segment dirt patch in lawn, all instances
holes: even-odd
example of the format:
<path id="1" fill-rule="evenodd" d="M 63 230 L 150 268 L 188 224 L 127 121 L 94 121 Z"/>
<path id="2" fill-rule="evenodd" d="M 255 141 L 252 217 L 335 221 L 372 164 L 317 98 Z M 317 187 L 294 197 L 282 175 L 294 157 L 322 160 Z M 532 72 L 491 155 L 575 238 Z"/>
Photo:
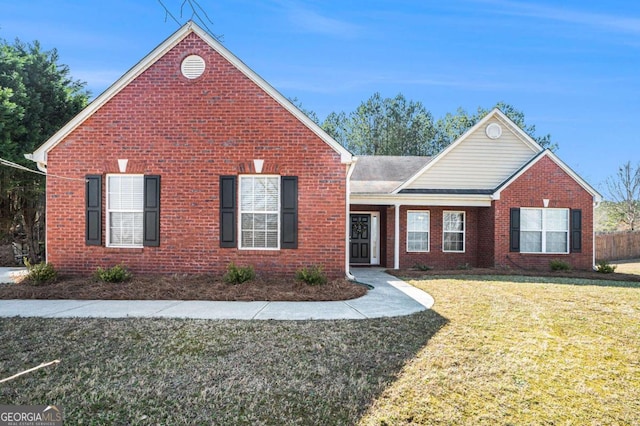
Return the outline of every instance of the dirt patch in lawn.
<path id="1" fill-rule="evenodd" d="M 91 300 L 95 299 L 108 300 L 198 300 L 221 301 L 329 301 L 354 299 L 367 293 L 367 287 L 342 279 L 335 280 L 322 285 L 312 286 L 287 278 L 255 279 L 241 284 L 233 285 L 225 283 L 221 278 L 203 275 L 172 275 L 170 276 L 147 276 L 135 277 L 125 283 L 104 283 L 93 278 L 71 277 L 60 277 L 56 283 L 40 286 L 34 286 L 26 283 L 10 284 L 0 284 L 0 299 L 72 299 Z"/>

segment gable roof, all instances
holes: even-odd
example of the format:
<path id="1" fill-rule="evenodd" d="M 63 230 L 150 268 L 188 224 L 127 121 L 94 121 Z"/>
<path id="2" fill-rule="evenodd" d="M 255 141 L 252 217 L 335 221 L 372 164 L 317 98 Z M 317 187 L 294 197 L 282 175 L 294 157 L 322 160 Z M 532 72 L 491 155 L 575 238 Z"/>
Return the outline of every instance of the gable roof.
<path id="1" fill-rule="evenodd" d="M 104 92 L 95 99 L 83 110 L 31 154 L 25 154 L 25 157 L 37 163 L 39 169 L 46 172 L 47 153 L 124 88 L 155 63 L 189 35 L 194 33 L 259 87 L 306 126 L 335 151 L 340 154 L 342 163 L 352 163 L 352 154 L 330 136 L 280 93 L 221 44 L 214 38 L 192 21 L 189 21 L 157 47 L 121 77 Z"/>
<path id="2" fill-rule="evenodd" d="M 593 197 L 595 203 L 599 203 L 603 200 L 602 195 L 594 188 L 583 179 L 550 150 L 546 149 L 533 158 L 526 164 L 496 188 L 493 194 L 492 198 L 499 201 L 501 192 L 544 157 L 548 157 Z"/>
<path id="3" fill-rule="evenodd" d="M 455 141 L 437 155 L 432 160 L 395 190 L 395 194 L 409 189 L 443 189 L 462 189 L 487 190 L 492 189 L 543 149 L 539 144 L 496 107 Z M 502 137 L 494 141 L 485 136 L 481 129 L 493 122 L 495 122 L 508 129 L 508 133 L 502 133 Z M 501 167 L 493 168 L 485 164 L 489 159 Z M 473 173 L 481 171 L 483 175 L 483 179 Z"/>
<path id="4" fill-rule="evenodd" d="M 400 185 L 431 160 L 432 157 L 410 156 L 358 156 L 350 182 L 351 193 L 391 193 Z"/>

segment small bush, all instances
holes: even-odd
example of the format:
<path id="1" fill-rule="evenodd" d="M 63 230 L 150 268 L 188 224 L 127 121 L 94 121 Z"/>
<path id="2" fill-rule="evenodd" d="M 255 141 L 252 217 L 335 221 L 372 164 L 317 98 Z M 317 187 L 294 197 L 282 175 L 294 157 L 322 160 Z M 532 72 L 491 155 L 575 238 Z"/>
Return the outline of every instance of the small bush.
<path id="1" fill-rule="evenodd" d="M 323 272 L 322 267 L 317 265 L 312 266 L 299 269 L 296 273 L 296 279 L 305 283 L 312 286 L 325 284 L 327 282 L 327 278 Z"/>
<path id="2" fill-rule="evenodd" d="M 572 268 L 571 267 L 567 262 L 560 260 L 552 260 L 550 263 L 550 267 L 551 271 L 568 271 Z"/>
<path id="3" fill-rule="evenodd" d="M 429 271 L 433 269 L 433 267 L 423 264 L 415 264 L 413 268 L 420 271 Z"/>
<path id="4" fill-rule="evenodd" d="M 95 277 L 99 280 L 106 283 L 120 283 L 128 280 L 133 276 L 123 265 L 117 265 L 110 268 L 106 269 L 98 267 L 95 273 Z"/>
<path id="5" fill-rule="evenodd" d="M 24 262 L 28 269 L 28 274 L 26 278 L 27 282 L 32 285 L 38 286 L 47 285 L 52 283 L 56 281 L 58 274 L 53 264 L 47 263 L 42 262 L 35 265 L 31 265 L 25 258 Z"/>
<path id="6" fill-rule="evenodd" d="M 233 262 L 228 265 L 226 274 L 223 276 L 223 280 L 228 284 L 232 284 L 235 285 L 240 284 L 255 278 L 255 273 L 254 269 L 251 265 L 243 267 L 238 267 Z"/>
<path id="7" fill-rule="evenodd" d="M 600 273 L 614 273 L 617 266 L 609 264 L 609 262 L 605 260 L 602 260 L 598 262 L 596 267 L 596 271 Z"/>

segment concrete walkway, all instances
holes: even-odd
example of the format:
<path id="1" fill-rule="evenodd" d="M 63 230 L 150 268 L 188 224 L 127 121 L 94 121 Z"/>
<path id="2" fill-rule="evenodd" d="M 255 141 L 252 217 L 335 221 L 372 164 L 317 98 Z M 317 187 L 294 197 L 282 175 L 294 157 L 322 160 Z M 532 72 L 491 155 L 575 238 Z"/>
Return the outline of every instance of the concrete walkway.
<path id="1" fill-rule="evenodd" d="M 316 302 L 270 302 L 264 301 L 242 302 L 194 301 L 170 301 L 162 300 L 140 301 L 98 300 L 0 300 L 0 317 L 11 317 L 15 316 L 30 317 L 65 318 L 75 317 L 94 318 L 116 318 L 137 317 L 170 318 L 264 320 L 299 320 L 360 319 L 384 317 L 402 316 L 432 308 L 434 301 L 430 295 L 378 269 L 368 268 L 360 268 L 352 270 L 358 282 L 374 286 L 366 295 L 359 298 L 346 301 Z M 0 267 L 0 278 L 4 271 Z"/>

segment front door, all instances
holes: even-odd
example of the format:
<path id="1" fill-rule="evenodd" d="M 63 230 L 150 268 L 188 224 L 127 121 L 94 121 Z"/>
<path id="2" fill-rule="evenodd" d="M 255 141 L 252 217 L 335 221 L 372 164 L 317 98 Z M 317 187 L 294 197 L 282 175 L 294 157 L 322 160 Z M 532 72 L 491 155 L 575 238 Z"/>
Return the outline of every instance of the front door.
<path id="1" fill-rule="evenodd" d="M 350 247 L 350 263 L 356 264 L 359 263 L 370 264 L 371 224 L 371 214 L 351 214 Z"/>

